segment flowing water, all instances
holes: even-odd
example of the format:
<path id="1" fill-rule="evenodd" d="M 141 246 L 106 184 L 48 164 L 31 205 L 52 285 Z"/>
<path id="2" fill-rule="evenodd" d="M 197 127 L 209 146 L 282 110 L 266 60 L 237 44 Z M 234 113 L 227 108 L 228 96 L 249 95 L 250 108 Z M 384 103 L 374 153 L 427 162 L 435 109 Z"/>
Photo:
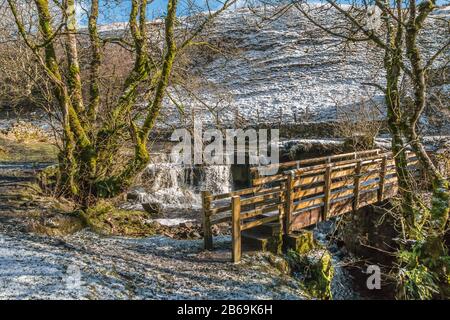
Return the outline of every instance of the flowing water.
<path id="1" fill-rule="evenodd" d="M 164 209 L 201 209 L 201 191 L 207 190 L 213 193 L 224 193 L 229 192 L 232 188 L 232 178 L 230 166 L 222 165 L 198 166 L 186 166 L 178 164 L 166 162 L 162 162 L 149 165 L 142 177 L 142 185 L 133 192 L 137 195 L 137 203 L 155 203 L 159 205 Z"/>
<path id="2" fill-rule="evenodd" d="M 214 194 L 227 193 L 231 191 L 232 187 L 232 180 L 231 167 L 228 165 L 212 165 L 204 167 L 202 180 L 201 185 L 201 189 L 204 190 L 209 191 Z"/>

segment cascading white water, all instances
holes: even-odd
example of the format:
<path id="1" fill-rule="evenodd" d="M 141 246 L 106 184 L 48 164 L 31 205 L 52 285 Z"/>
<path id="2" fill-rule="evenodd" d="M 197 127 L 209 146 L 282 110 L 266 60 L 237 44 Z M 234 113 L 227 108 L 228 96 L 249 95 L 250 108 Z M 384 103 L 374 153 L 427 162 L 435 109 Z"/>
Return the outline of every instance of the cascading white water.
<path id="1" fill-rule="evenodd" d="M 230 166 L 222 165 L 216 165 L 193 167 L 187 167 L 179 164 L 163 162 L 151 164 L 148 166 L 142 177 L 143 186 L 133 192 L 137 195 L 137 203 L 154 203 L 158 204 L 164 209 L 201 209 L 201 198 L 200 191 L 207 190 L 213 193 L 225 193 L 230 191 L 232 182 Z"/>
<path id="2" fill-rule="evenodd" d="M 155 163 L 148 166 L 143 176 L 143 181 L 145 186 L 143 192 L 138 192 L 138 200 L 140 203 L 149 202 L 158 204 L 163 208 L 184 208 L 186 209 L 198 207 L 201 205 L 199 196 L 186 184 L 185 167 L 179 164 L 167 163 Z"/>
<path id="3" fill-rule="evenodd" d="M 228 165 L 211 165 L 209 166 L 205 166 L 203 170 L 203 174 L 201 186 L 202 190 L 207 190 L 214 194 L 227 193 L 231 191 L 232 179 L 231 167 Z"/>

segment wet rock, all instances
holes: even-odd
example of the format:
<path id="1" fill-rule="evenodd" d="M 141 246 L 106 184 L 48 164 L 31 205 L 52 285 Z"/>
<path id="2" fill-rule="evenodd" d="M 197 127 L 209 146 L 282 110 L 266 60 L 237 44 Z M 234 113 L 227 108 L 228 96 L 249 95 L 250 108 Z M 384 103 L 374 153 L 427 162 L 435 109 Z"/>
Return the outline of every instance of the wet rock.
<path id="1" fill-rule="evenodd" d="M 213 225 L 211 228 L 212 234 L 214 235 L 218 235 L 218 234 L 220 230 L 218 226 L 217 225 Z"/>
<path id="2" fill-rule="evenodd" d="M 201 237 L 200 233 L 196 231 L 192 231 L 190 234 L 190 238 L 193 239 L 200 239 Z"/>
<path id="3" fill-rule="evenodd" d="M 134 201 L 139 199 L 139 195 L 137 193 L 133 192 L 130 192 L 126 194 L 126 200 L 129 201 Z"/>
<path id="4" fill-rule="evenodd" d="M 162 206 L 158 203 L 154 203 L 149 202 L 145 203 L 142 203 L 142 206 L 144 210 L 152 216 L 158 216 L 162 215 Z"/>

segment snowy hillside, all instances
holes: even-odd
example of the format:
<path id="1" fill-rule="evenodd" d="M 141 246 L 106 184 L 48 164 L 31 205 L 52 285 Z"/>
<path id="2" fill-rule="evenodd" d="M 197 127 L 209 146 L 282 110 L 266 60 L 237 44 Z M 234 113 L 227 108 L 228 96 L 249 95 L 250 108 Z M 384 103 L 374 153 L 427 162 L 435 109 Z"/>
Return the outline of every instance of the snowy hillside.
<path id="1" fill-rule="evenodd" d="M 275 21 L 263 22 L 247 9 L 237 9 L 223 14 L 208 31 L 207 37 L 210 42 L 228 50 L 232 48 L 232 53 L 211 55 L 196 61 L 191 71 L 199 77 L 208 81 L 202 83 L 199 96 L 210 106 L 214 108 L 213 115 L 208 112 L 202 114 L 207 121 L 234 122 L 236 117 L 247 124 L 258 122 L 282 122 L 304 121 L 313 122 L 335 120 L 339 113 L 358 103 L 368 106 L 381 105 L 383 100 L 381 93 L 372 87 L 362 84 L 366 82 L 383 83 L 383 75 L 381 67 L 383 53 L 364 44 L 344 46 L 341 40 L 320 32 L 305 19 L 298 10 L 292 10 Z M 182 91 L 177 96 L 187 108 L 206 109 L 202 104 L 186 98 Z M 431 52 L 446 38 L 444 33 L 437 38 L 434 34 L 433 42 L 426 41 L 426 50 Z M 166 122 L 177 123 L 180 119 L 174 107 L 166 110 Z M 336 18 L 332 15 L 316 17 L 327 23 L 332 23 Z M 446 10 L 439 11 L 445 16 Z"/>

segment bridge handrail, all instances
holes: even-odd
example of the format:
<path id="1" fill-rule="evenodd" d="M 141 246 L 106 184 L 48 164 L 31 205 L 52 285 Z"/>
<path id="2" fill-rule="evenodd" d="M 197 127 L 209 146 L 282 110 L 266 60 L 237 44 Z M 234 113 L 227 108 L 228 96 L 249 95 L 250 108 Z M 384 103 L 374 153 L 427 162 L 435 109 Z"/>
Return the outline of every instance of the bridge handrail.
<path id="1" fill-rule="evenodd" d="M 372 156 L 317 165 L 285 171 L 281 174 L 282 178 L 276 181 L 280 184 L 270 187 L 266 186 L 262 183 L 254 187 L 217 195 L 214 195 L 207 191 L 202 192 L 203 220 L 205 244 L 205 249 L 212 249 L 212 236 L 211 229 L 212 225 L 222 222 L 231 222 L 233 233 L 233 261 L 240 261 L 241 231 L 274 221 L 279 221 L 285 234 L 290 234 L 293 230 L 293 224 L 300 228 L 326 220 L 330 217 L 348 212 L 373 203 L 381 201 L 394 195 L 397 191 L 397 180 L 394 161 L 391 151 Z M 414 165 L 418 162 L 414 153 L 409 152 L 407 156 L 408 166 Z M 221 213 L 226 215 L 213 220 L 212 217 Z"/>
<path id="2" fill-rule="evenodd" d="M 278 164 L 273 164 L 262 166 L 254 167 L 250 168 L 250 172 L 255 172 L 262 169 L 268 169 L 278 167 L 278 168 L 295 167 L 299 168 L 302 165 L 317 162 L 325 161 L 332 162 L 332 160 L 353 156 L 355 159 L 359 156 L 373 153 L 378 154 L 382 150 L 378 148 L 374 149 L 354 152 L 335 155 L 329 156 L 318 157 L 309 159 L 297 160 L 285 162 Z"/>

